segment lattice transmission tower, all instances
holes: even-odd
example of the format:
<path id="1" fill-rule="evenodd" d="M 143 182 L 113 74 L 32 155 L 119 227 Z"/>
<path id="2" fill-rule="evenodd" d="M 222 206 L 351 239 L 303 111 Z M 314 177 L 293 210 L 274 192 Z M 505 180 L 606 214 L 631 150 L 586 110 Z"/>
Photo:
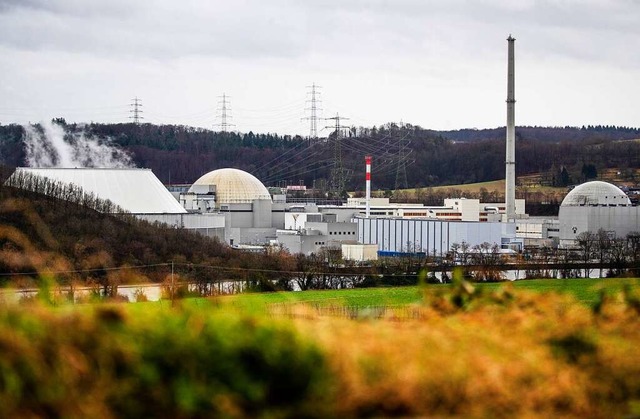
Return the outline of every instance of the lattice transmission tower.
<path id="1" fill-rule="evenodd" d="M 317 125 L 318 119 L 318 111 L 321 111 L 322 109 L 319 105 L 321 102 L 320 97 L 320 93 L 319 89 L 322 88 L 314 83 L 310 86 L 306 87 L 311 90 L 307 93 L 311 98 L 305 102 L 310 105 L 304 110 L 310 112 L 310 116 L 303 118 L 303 120 L 310 120 L 310 127 L 309 140 L 318 139 L 318 129 Z"/>
<path id="2" fill-rule="evenodd" d="M 328 120 L 332 120 L 336 123 L 332 126 L 327 126 L 326 128 L 334 128 L 334 163 L 330 178 L 329 187 L 331 194 L 335 197 L 340 196 L 345 190 L 347 182 L 351 172 L 351 170 L 344 168 L 342 157 L 342 147 L 341 143 L 342 139 L 342 130 L 349 127 L 342 126 L 340 123 L 341 120 L 347 120 L 348 118 L 341 117 L 337 113 L 335 117 L 325 118 Z"/>
<path id="3" fill-rule="evenodd" d="M 133 122 L 134 124 L 139 125 L 141 120 L 145 118 L 141 115 L 143 112 L 141 108 L 142 108 L 142 101 L 137 96 L 131 100 L 130 107 L 131 108 L 129 112 L 131 114 L 129 117 Z"/>
<path id="4" fill-rule="evenodd" d="M 400 130 L 398 137 L 397 147 L 398 153 L 397 157 L 398 161 L 396 171 L 395 186 L 395 190 L 404 189 L 408 189 L 407 173 L 406 168 L 409 157 L 412 151 L 410 147 L 411 140 L 407 138 L 408 134 L 404 134 L 404 123 L 401 121 L 399 126 Z"/>
<path id="5" fill-rule="evenodd" d="M 231 98 L 224 93 L 220 97 L 221 99 L 218 103 L 218 113 L 217 117 L 221 122 L 213 125 L 220 127 L 220 131 L 224 132 L 228 132 L 229 128 L 236 126 L 228 121 L 233 117 L 228 113 L 231 111 L 230 102 L 231 101 L 227 100 Z"/>

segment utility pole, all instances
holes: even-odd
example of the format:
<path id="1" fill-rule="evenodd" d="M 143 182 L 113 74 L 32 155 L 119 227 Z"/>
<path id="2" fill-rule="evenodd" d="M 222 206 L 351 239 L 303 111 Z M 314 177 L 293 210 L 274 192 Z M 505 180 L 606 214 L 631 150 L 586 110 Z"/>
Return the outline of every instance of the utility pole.
<path id="1" fill-rule="evenodd" d="M 305 102 L 310 103 L 310 107 L 305 109 L 305 111 L 310 111 L 310 116 L 302 119 L 310 121 L 310 130 L 309 139 L 313 140 L 318 138 L 317 129 L 317 122 L 318 118 L 317 113 L 318 110 L 323 110 L 317 105 L 321 100 L 319 99 L 320 93 L 318 90 L 322 87 L 317 85 L 316 86 L 314 82 L 311 86 L 307 86 L 307 88 L 312 89 L 308 93 L 311 98 Z"/>
<path id="2" fill-rule="evenodd" d="M 175 262 L 171 261 L 171 290 L 170 294 L 171 298 L 171 305 L 174 306 L 175 304 L 175 294 L 174 275 L 174 263 Z"/>
<path id="3" fill-rule="evenodd" d="M 130 113 L 133 114 L 129 116 L 129 119 L 132 119 L 134 124 L 139 125 L 141 119 L 145 119 L 140 115 L 144 112 L 141 110 L 142 104 L 142 100 L 136 97 L 131 101 L 130 108 L 131 106 Z"/>
<path id="4" fill-rule="evenodd" d="M 330 185 L 330 189 L 334 196 L 339 196 L 345 189 L 348 176 L 350 171 L 343 167 L 341 144 L 341 130 L 347 128 L 347 127 L 340 125 L 340 119 L 344 120 L 349 118 L 340 117 L 337 113 L 335 117 L 326 118 L 326 119 L 335 121 L 335 126 L 328 126 L 325 128 L 334 128 L 335 132 L 334 143 L 334 166 L 331 172 Z"/>
<path id="5" fill-rule="evenodd" d="M 227 99 L 231 98 L 224 93 L 221 97 L 222 100 L 218 102 L 219 106 L 218 111 L 219 112 L 218 117 L 222 121 L 218 124 L 214 124 L 214 126 L 219 126 L 222 132 L 228 132 L 229 127 L 236 126 L 228 122 L 228 118 L 229 119 L 233 118 L 227 113 L 231 110 L 229 101 Z"/>

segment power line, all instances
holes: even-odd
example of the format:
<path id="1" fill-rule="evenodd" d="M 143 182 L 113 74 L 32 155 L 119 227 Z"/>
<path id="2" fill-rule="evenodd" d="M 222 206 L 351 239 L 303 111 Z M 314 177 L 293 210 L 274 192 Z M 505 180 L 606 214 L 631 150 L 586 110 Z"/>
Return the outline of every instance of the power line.
<path id="1" fill-rule="evenodd" d="M 145 119 L 140 115 L 144 112 L 140 109 L 142 106 L 142 101 L 136 96 L 132 101 L 130 105 L 131 108 L 130 113 L 133 114 L 129 116 L 129 119 L 132 119 L 134 124 L 139 125 L 141 119 Z"/>
<path id="2" fill-rule="evenodd" d="M 134 269 L 165 266 L 170 266 L 172 263 L 159 263 L 157 264 L 135 265 L 130 266 L 110 267 L 106 267 L 86 269 L 64 270 L 55 270 L 57 271 L 49 270 L 36 271 L 24 272 L 18 272 L 0 273 L 0 276 L 22 276 L 62 274 L 79 273 L 99 272 L 106 271 L 112 271 Z"/>

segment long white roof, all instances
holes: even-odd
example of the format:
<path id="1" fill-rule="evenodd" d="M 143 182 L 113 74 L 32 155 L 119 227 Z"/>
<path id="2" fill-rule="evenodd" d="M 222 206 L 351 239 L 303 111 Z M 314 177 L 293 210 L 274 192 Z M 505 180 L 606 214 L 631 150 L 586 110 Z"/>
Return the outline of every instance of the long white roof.
<path id="1" fill-rule="evenodd" d="M 150 214 L 169 213 L 186 213 L 186 211 L 153 173 L 150 169 L 123 169 L 101 168 L 17 168 L 15 172 L 22 171 L 66 183 L 71 183 L 80 187 L 86 192 L 91 192 L 100 198 L 109 200 L 131 213 L 146 213 Z"/>

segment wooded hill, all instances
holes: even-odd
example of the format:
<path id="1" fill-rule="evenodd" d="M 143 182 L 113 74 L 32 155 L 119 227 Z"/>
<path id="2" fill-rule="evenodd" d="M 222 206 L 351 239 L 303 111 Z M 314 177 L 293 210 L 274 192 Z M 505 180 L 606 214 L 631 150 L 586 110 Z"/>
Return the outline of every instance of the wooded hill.
<path id="1" fill-rule="evenodd" d="M 110 138 L 113 143 L 130 152 L 137 166 L 149 168 L 165 183 L 191 183 L 208 171 L 224 167 L 235 167 L 252 173 L 268 186 L 303 183 L 307 186 L 323 187 L 330 178 L 335 162 L 336 149 L 332 134 L 329 138 L 313 140 L 276 134 L 226 133 L 185 126 L 141 124 L 66 124 L 61 118 L 58 123 L 64 124 L 69 133 L 84 130 L 86 134 L 102 140 Z M 364 189 L 364 155 L 373 155 L 373 188 L 386 190 L 489 181 L 504 177 L 505 148 L 504 143 L 504 128 L 479 130 L 435 131 L 408 124 L 402 126 L 388 125 L 370 128 L 354 128 L 344 133 L 340 143 L 343 166 L 349 175 L 345 186 L 347 190 Z M 593 178 L 606 169 L 616 168 L 625 181 L 636 182 L 635 168 L 640 167 L 640 142 L 632 140 L 640 138 L 640 129 L 608 126 L 588 126 L 584 127 L 517 127 L 516 132 L 517 175 L 540 174 L 540 181 L 548 185 L 563 186 Z M 24 165 L 26 156 L 23 142 L 24 128 L 18 125 L 0 126 L 0 161 L 7 166 Z"/>
<path id="2" fill-rule="evenodd" d="M 177 280 L 193 280 L 198 266 L 198 280 L 209 283 L 222 277 L 234 279 L 243 278 L 244 271 L 234 271 L 234 268 L 250 269 L 255 268 L 277 271 L 291 266 L 279 261 L 280 254 L 254 254 L 235 251 L 219 241 L 195 233 L 161 224 L 145 222 L 125 213 L 105 214 L 97 211 L 108 206 L 108 201 L 93 199 L 66 200 L 4 185 L 8 172 L 7 168 L 0 168 L 0 258 L 0 286 L 9 285 L 30 288 L 42 285 L 42 280 L 50 278 L 57 284 L 69 285 L 90 283 L 103 290 L 105 295 L 115 295 L 118 284 L 153 282 L 162 282 L 169 276 L 174 262 Z M 219 267 L 226 267 L 227 271 L 220 271 Z M 254 283 L 261 279 L 257 274 Z"/>

